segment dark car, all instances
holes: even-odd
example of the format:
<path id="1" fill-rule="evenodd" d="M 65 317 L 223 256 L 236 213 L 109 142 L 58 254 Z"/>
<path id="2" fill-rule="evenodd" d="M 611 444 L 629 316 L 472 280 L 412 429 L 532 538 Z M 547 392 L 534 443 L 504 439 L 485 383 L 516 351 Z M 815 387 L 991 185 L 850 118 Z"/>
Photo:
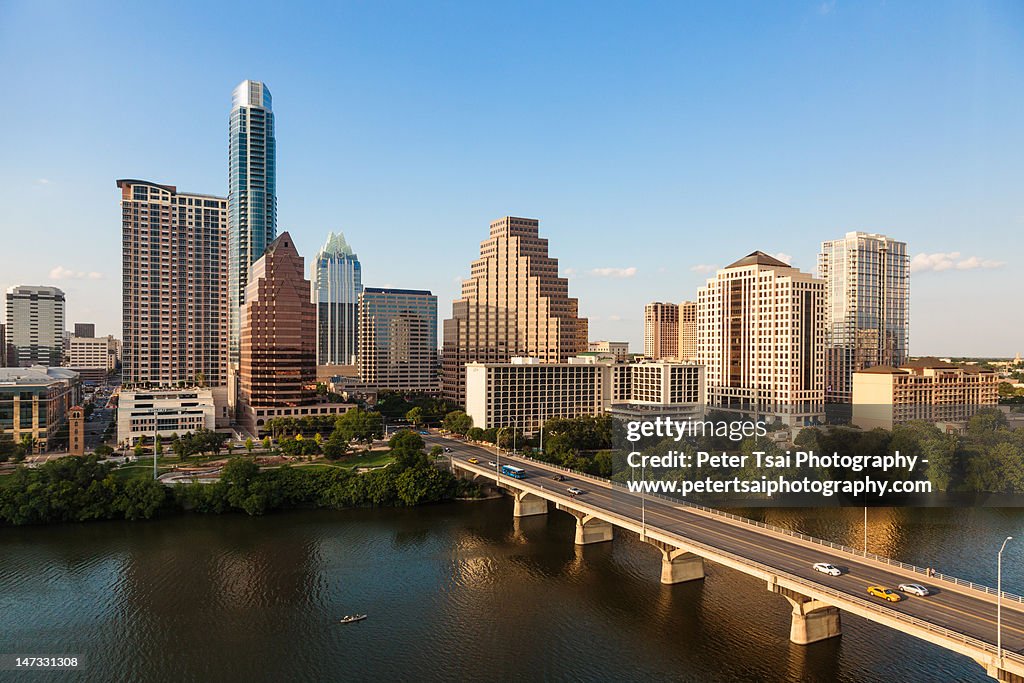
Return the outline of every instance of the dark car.
<path id="1" fill-rule="evenodd" d="M 560 482 L 565 481 L 565 477 L 564 476 L 560 474 L 556 474 L 553 478 L 555 481 L 559 481 Z"/>

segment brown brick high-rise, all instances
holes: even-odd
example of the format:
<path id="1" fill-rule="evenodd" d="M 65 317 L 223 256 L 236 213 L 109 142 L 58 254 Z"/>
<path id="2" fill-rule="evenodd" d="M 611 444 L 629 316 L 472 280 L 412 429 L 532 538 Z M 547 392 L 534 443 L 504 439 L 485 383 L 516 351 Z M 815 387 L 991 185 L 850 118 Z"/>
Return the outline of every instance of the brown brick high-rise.
<path id="1" fill-rule="evenodd" d="M 506 362 L 514 356 L 534 356 L 545 362 L 561 362 L 588 349 L 588 326 L 586 318 L 578 318 L 578 300 L 568 296 L 568 280 L 558 276 L 558 260 L 548 256 L 548 241 L 538 237 L 539 222 L 535 219 L 505 217 L 490 223 L 490 238 L 481 243 L 480 258 L 471 263 L 471 277 L 462 283 L 462 297 L 453 303 L 453 317 L 444 322 L 443 355 L 443 397 L 460 405 L 465 405 L 465 362 Z"/>
<path id="2" fill-rule="evenodd" d="M 239 381 L 240 402 L 243 407 L 243 420 L 254 434 L 257 426 L 251 419 L 254 407 L 288 407 L 316 403 L 316 395 L 312 388 L 316 381 L 316 309 L 310 298 L 310 285 L 304 274 L 304 260 L 298 253 L 288 232 L 284 232 L 269 245 L 264 255 L 254 263 L 250 271 L 241 318 L 241 339 Z"/>

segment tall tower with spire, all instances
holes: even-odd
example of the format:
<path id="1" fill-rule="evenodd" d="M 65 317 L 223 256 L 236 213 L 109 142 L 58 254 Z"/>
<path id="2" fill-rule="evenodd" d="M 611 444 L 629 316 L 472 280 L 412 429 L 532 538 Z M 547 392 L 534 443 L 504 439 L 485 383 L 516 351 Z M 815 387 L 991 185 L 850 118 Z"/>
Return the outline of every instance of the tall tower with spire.
<path id="1" fill-rule="evenodd" d="M 271 93 L 264 82 L 245 80 L 233 90 L 229 126 L 228 258 L 229 361 L 232 367 L 237 366 L 239 355 L 241 309 L 244 305 L 250 269 L 253 263 L 262 257 L 268 245 L 275 240 L 277 229 L 276 179 L 276 143 Z"/>
<path id="2" fill-rule="evenodd" d="M 311 299 L 316 307 L 317 329 L 317 365 L 356 365 L 358 350 L 358 309 L 359 297 L 363 290 L 360 262 L 342 233 L 330 232 L 324 245 L 317 254 L 311 270 Z"/>

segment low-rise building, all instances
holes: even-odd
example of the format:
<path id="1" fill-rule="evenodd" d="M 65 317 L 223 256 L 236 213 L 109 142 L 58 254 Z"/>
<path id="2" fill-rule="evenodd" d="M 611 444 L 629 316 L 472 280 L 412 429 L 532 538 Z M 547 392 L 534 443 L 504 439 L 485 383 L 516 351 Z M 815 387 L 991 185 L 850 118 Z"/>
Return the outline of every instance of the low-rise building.
<path id="1" fill-rule="evenodd" d="M 67 359 L 67 365 L 79 373 L 84 381 L 100 382 L 110 373 L 116 369 L 117 360 L 116 341 L 111 337 L 85 337 L 71 336 Z"/>
<path id="2" fill-rule="evenodd" d="M 611 355 L 590 353 L 571 358 L 565 363 L 543 363 L 535 358 L 514 358 L 508 363 L 471 363 L 466 365 L 466 412 L 473 418 L 474 426 L 486 429 L 505 426 L 513 426 L 528 434 L 537 432 L 545 421 L 552 418 L 574 418 L 632 410 L 669 410 L 676 414 L 700 414 L 704 383 L 703 368 L 698 365 L 673 361 L 644 361 L 633 363 L 617 363 Z"/>
<path id="3" fill-rule="evenodd" d="M 628 360 L 630 356 L 628 342 L 621 342 L 601 340 L 599 341 L 589 341 L 589 351 L 598 353 L 611 354 L 617 362 L 624 362 Z"/>
<path id="4" fill-rule="evenodd" d="M 0 432 L 18 442 L 29 436 L 36 452 L 45 452 L 51 448 L 53 437 L 66 425 L 70 408 L 81 403 L 82 395 L 80 375 L 69 368 L 34 366 L 25 368 L 0 368 Z"/>
<path id="5" fill-rule="evenodd" d="M 120 392 L 117 411 L 117 443 L 122 446 L 132 446 L 141 437 L 152 438 L 158 434 L 164 439 L 176 434 L 180 436 L 201 429 L 215 430 L 216 426 L 217 407 L 213 390 L 209 388 L 190 388 L 186 389 L 148 390 L 126 390 Z"/>
<path id="6" fill-rule="evenodd" d="M 958 423 L 969 419 L 979 408 L 998 405 L 998 376 L 996 372 L 973 366 L 960 366 L 933 358 L 924 358 L 906 363 L 898 368 L 889 366 L 877 366 L 853 373 L 853 424 L 864 429 L 880 428 L 891 429 L 895 425 L 914 420 L 923 420 L 936 423 Z"/>

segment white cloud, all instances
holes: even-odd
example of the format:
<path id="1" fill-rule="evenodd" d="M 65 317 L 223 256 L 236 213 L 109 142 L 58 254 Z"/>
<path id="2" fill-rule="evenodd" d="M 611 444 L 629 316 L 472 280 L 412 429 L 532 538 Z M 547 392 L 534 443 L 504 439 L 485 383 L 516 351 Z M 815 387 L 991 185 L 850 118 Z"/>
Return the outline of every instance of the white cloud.
<path id="1" fill-rule="evenodd" d="M 793 257 L 785 252 L 779 252 L 774 254 L 773 253 L 774 258 L 778 259 L 786 263 L 791 265 L 793 261 Z"/>
<path id="2" fill-rule="evenodd" d="M 601 277 L 607 277 L 619 279 L 627 278 L 631 278 L 635 276 L 637 272 L 637 268 L 635 267 L 619 268 L 613 267 L 594 268 L 589 272 L 593 275 Z"/>
<path id="3" fill-rule="evenodd" d="M 690 270 L 697 273 L 710 273 L 714 272 L 719 268 L 715 265 L 711 264 L 698 264 L 691 267 Z"/>
<path id="4" fill-rule="evenodd" d="M 59 264 L 48 273 L 51 280 L 96 280 L 103 279 L 103 274 L 98 272 L 92 271 L 88 272 L 69 269 Z"/>
<path id="5" fill-rule="evenodd" d="M 830 14 L 834 11 L 836 4 L 836 0 L 827 0 L 818 4 L 817 10 L 818 14 L 822 16 L 826 16 Z"/>
<path id="6" fill-rule="evenodd" d="M 622 319 L 620 315 L 614 314 L 610 314 L 607 319 L 614 322 L 617 321 L 621 321 Z"/>
<path id="7" fill-rule="evenodd" d="M 39 178 L 34 182 L 38 185 L 45 186 L 43 185 L 48 185 L 52 182 L 49 179 L 45 178 Z"/>
<path id="8" fill-rule="evenodd" d="M 561 269 L 560 277 L 574 277 L 577 273 L 576 269 L 571 267 L 566 267 Z"/>
<path id="9" fill-rule="evenodd" d="M 940 272 L 952 269 L 961 270 L 986 269 L 993 269 L 1003 267 L 1007 262 L 973 256 L 963 258 L 961 252 L 953 252 L 943 253 L 939 252 L 930 254 L 922 253 L 915 255 L 911 262 L 911 272 L 915 273 L 932 271 Z"/>

